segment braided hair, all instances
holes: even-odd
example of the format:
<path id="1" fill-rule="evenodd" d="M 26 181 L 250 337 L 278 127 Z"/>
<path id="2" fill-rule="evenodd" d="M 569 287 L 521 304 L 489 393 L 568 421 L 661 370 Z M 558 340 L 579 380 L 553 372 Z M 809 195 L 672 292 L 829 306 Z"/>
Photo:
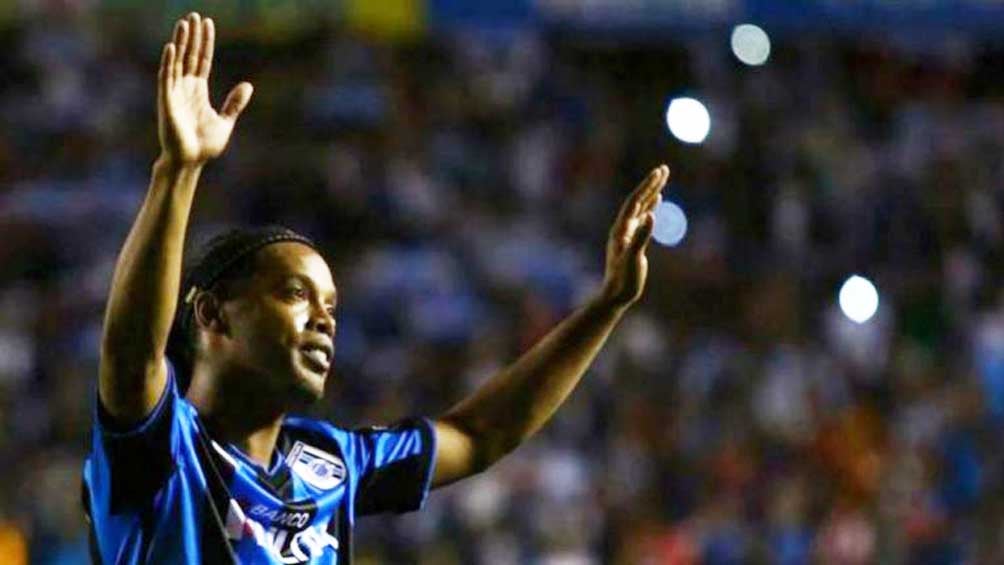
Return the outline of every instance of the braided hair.
<path id="1" fill-rule="evenodd" d="M 317 250 L 317 246 L 313 240 L 279 224 L 259 227 L 244 227 L 232 228 L 208 239 L 192 253 L 184 269 L 178 305 L 167 345 L 167 355 L 175 366 L 179 389 L 185 391 L 190 383 L 192 370 L 194 365 L 197 325 L 193 323 L 195 298 L 198 292 L 210 290 L 219 293 L 225 293 L 228 284 L 248 278 L 254 273 L 256 252 L 267 245 L 282 242 L 299 242 Z"/>

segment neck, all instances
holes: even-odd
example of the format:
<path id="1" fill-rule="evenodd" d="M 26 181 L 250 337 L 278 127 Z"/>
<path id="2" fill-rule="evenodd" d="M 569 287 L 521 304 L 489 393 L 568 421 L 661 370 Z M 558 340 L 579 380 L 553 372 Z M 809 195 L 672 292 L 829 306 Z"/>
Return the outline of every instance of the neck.
<path id="1" fill-rule="evenodd" d="M 235 445 L 266 470 L 270 468 L 273 453 L 277 442 L 282 420 L 281 416 L 268 426 L 253 430 L 246 434 L 242 434 L 229 441 Z"/>
<path id="2" fill-rule="evenodd" d="M 285 407 L 275 400 L 275 395 L 261 393 L 246 386 L 240 386 L 236 383 L 247 383 L 250 379 L 237 375 L 225 375 L 197 365 L 193 372 L 187 398 L 196 409 L 214 438 L 218 441 L 234 444 L 253 460 L 265 468 L 269 468 L 285 413 Z"/>

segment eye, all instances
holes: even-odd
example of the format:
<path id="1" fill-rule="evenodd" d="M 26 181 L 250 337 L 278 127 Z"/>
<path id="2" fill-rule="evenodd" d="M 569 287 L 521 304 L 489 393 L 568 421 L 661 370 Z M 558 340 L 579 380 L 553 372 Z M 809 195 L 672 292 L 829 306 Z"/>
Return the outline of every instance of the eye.
<path id="1" fill-rule="evenodd" d="M 326 309 L 329 315 L 333 318 L 335 317 L 335 312 L 336 308 L 333 306 L 331 306 Z"/>
<path id="2" fill-rule="evenodd" d="M 306 290 L 302 287 L 294 286 L 287 289 L 287 294 L 294 298 L 301 299 L 306 297 Z"/>

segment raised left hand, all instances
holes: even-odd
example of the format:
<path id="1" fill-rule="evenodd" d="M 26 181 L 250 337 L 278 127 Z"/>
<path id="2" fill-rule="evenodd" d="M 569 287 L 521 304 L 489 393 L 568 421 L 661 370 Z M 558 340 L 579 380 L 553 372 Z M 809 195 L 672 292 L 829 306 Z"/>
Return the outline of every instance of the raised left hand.
<path id="1" fill-rule="evenodd" d="M 661 200 L 661 191 L 669 177 L 669 168 L 665 165 L 661 165 L 653 170 L 628 197 L 623 204 L 610 232 L 607 244 L 605 272 L 602 293 L 603 300 L 615 307 L 625 307 L 631 305 L 641 297 L 647 276 L 648 265 L 645 253 L 654 227 L 654 210 Z"/>

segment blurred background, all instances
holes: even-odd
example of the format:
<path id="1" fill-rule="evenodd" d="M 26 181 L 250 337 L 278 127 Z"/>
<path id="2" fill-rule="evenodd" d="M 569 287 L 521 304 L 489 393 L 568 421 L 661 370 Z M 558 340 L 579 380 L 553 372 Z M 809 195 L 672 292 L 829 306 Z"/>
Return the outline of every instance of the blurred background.
<path id="1" fill-rule="evenodd" d="M 257 90 L 227 152 L 203 176 L 190 235 L 199 240 L 230 223 L 282 222 L 321 240 L 340 287 L 336 368 L 318 415 L 348 426 L 442 411 L 524 350 L 598 287 L 606 234 L 620 201 L 652 166 L 667 161 L 674 172 L 664 196 L 685 212 L 688 232 L 676 247 L 651 245 L 649 288 L 549 427 L 488 473 L 434 493 L 423 512 L 360 522 L 358 563 L 498 564 L 1004 563 L 1004 307 L 1003 297 L 1004 4 L 989 0 L 814 0 L 518 0 L 256 1 L 0 0 L 0 555 L 5 563 L 74 563 L 86 561 L 86 531 L 80 507 L 80 469 L 88 448 L 102 311 L 113 264 L 143 195 L 157 150 L 154 90 L 159 53 L 175 19 L 194 7 L 216 19 L 219 37 L 212 87 L 216 103 L 237 80 L 251 80 Z"/>

